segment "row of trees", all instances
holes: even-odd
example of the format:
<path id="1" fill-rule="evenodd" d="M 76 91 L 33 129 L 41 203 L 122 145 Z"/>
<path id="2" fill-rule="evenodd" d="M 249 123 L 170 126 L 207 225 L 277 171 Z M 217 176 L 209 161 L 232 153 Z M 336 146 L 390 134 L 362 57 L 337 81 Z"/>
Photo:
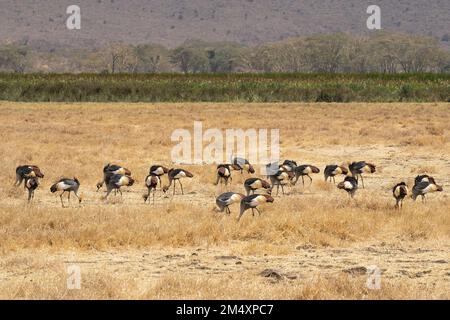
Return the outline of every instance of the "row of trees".
<path id="1" fill-rule="evenodd" d="M 292 38 L 277 42 L 250 47 L 235 43 L 225 42 L 210 43 L 198 40 L 190 40 L 174 49 L 169 49 L 160 45 L 146 44 L 133 46 L 122 43 L 114 43 L 98 49 L 49 48 L 37 50 L 31 46 L 12 44 L 0 46 L 0 71 L 17 72 L 62 72 L 147 73 L 170 72 L 195 73 L 218 72 L 224 73 L 233 72 L 285 72 L 366 73 L 371 72 L 388 73 L 411 72 L 450 72 L 450 51 L 445 49 L 433 38 L 381 32 L 369 37 L 355 36 L 340 34 Z"/>

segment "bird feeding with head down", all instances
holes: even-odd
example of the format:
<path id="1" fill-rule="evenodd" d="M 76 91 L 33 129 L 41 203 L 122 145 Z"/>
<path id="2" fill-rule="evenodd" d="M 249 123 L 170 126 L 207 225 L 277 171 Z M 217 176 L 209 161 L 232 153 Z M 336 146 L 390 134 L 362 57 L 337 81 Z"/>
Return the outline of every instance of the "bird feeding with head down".
<path id="1" fill-rule="evenodd" d="M 74 194 L 77 198 L 79 203 L 81 203 L 82 199 L 81 195 L 78 194 L 78 189 L 79 191 L 80 184 L 79 180 L 75 177 L 73 179 L 65 178 L 61 179 L 51 186 L 50 190 L 53 194 L 54 193 L 58 191 L 61 191 L 60 198 L 62 207 L 65 207 L 63 201 L 62 197 L 67 191 L 68 195 L 68 201 L 70 205 L 70 196 L 73 191 Z"/>

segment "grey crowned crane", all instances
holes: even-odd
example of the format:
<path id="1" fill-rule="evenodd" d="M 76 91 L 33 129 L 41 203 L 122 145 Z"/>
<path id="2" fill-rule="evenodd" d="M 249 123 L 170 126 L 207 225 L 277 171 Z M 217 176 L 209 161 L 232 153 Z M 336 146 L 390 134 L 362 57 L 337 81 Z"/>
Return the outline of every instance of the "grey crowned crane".
<path id="1" fill-rule="evenodd" d="M 244 183 L 244 187 L 246 191 L 246 196 L 250 195 L 250 193 L 254 193 L 256 190 L 261 189 L 270 190 L 271 186 L 268 182 L 260 178 L 247 178 Z"/>
<path id="2" fill-rule="evenodd" d="M 250 164 L 248 160 L 243 158 L 238 157 L 234 157 L 236 158 L 233 158 L 231 164 L 233 169 L 241 172 L 242 175 L 244 169 L 245 170 L 249 173 L 254 175 L 255 171 L 254 167 Z"/>
<path id="3" fill-rule="evenodd" d="M 365 173 L 375 173 L 376 171 L 376 166 L 372 164 L 368 163 L 364 161 L 360 161 L 358 162 L 352 162 L 349 166 L 349 170 L 353 177 L 355 177 L 358 182 L 359 182 L 359 176 L 361 179 L 363 189 L 364 188 L 365 188 L 362 174 Z"/>
<path id="4" fill-rule="evenodd" d="M 192 178 L 193 174 L 183 169 L 173 169 L 173 168 L 168 171 L 168 173 L 169 185 L 165 186 L 164 185 L 163 191 L 166 192 L 172 184 L 173 182 L 173 195 L 175 195 L 176 183 L 176 181 L 178 181 L 180 185 L 182 193 L 183 196 L 184 194 L 183 187 L 181 181 L 179 181 L 183 178 Z"/>
<path id="5" fill-rule="evenodd" d="M 221 213 L 222 212 L 224 211 L 228 214 L 232 214 L 229 208 L 229 206 L 233 204 L 238 203 L 245 197 L 243 194 L 232 192 L 227 192 L 220 195 L 216 198 L 216 204 Z"/>
<path id="6" fill-rule="evenodd" d="M 307 176 L 310 180 L 310 186 L 312 183 L 312 179 L 310 175 L 311 174 L 316 174 L 320 172 L 320 169 L 314 166 L 306 164 L 307 165 L 302 165 L 295 167 L 294 171 L 296 178 L 294 182 L 295 185 L 301 176 L 302 180 L 302 184 L 304 188 L 304 176 Z"/>
<path id="7" fill-rule="evenodd" d="M 269 195 L 258 194 L 254 194 L 254 195 L 247 196 L 242 199 L 240 203 L 240 213 L 238 219 L 239 222 L 241 218 L 245 211 L 249 210 L 247 209 L 252 209 L 252 213 L 254 217 L 254 210 L 256 210 L 261 216 L 261 213 L 257 207 L 265 203 L 272 203 L 274 202 L 274 198 Z"/>
<path id="8" fill-rule="evenodd" d="M 402 208 L 404 198 L 408 195 L 409 191 L 407 186 L 405 182 L 400 182 L 394 186 L 392 190 L 393 194 L 394 199 L 395 197 L 396 203 L 395 208 Z"/>
<path id="9" fill-rule="evenodd" d="M 101 189 L 103 185 L 106 181 L 107 176 L 110 176 L 118 174 L 127 176 L 131 176 L 131 171 L 119 165 L 113 164 L 107 164 L 103 169 L 103 180 L 97 183 L 97 191 Z"/>
<path id="10" fill-rule="evenodd" d="M 348 174 L 348 170 L 346 167 L 337 165 L 327 165 L 324 170 L 324 173 L 325 181 L 330 180 L 330 183 L 332 179 L 335 184 L 335 176 L 340 175 L 346 175 Z"/>
<path id="11" fill-rule="evenodd" d="M 34 194 L 39 185 L 39 181 L 37 177 L 30 177 L 32 178 L 27 178 L 25 181 L 25 186 L 28 191 L 28 202 L 30 202 L 33 198 L 34 200 Z"/>
<path id="12" fill-rule="evenodd" d="M 266 165 L 266 175 L 269 180 L 270 176 L 278 174 L 279 171 L 290 172 L 294 172 L 295 168 L 296 168 L 297 164 L 295 161 L 291 160 L 286 160 L 280 165 L 276 162 L 270 163 Z"/>
<path id="13" fill-rule="evenodd" d="M 81 203 L 82 199 L 82 197 L 78 195 L 78 191 L 80 186 L 80 183 L 78 179 L 74 177 L 73 179 L 65 178 L 60 179 L 60 180 L 51 186 L 50 191 L 53 193 L 59 191 L 63 192 L 60 195 L 61 204 L 63 208 L 65 207 L 63 201 L 62 197 L 64 193 L 68 192 L 68 200 L 70 205 L 70 196 L 71 192 L 73 192 L 77 198 L 79 203 Z"/>
<path id="14" fill-rule="evenodd" d="M 358 188 L 358 181 L 353 177 L 347 176 L 344 180 L 344 181 L 339 183 L 337 186 L 338 190 L 339 189 L 345 190 L 348 193 L 351 198 L 353 198 Z"/>
<path id="15" fill-rule="evenodd" d="M 152 165 L 149 170 L 149 175 L 159 177 L 159 178 L 165 174 L 167 174 L 169 170 L 165 167 L 160 165 Z M 162 181 L 163 180 L 159 179 L 160 188 L 162 185 Z"/>
<path id="16" fill-rule="evenodd" d="M 295 161 L 291 160 L 285 160 L 281 166 L 280 165 L 280 169 L 290 172 L 290 171 L 294 171 L 297 166 L 297 163 Z"/>
<path id="17" fill-rule="evenodd" d="M 427 179 L 422 180 L 414 185 L 412 191 L 412 198 L 415 202 L 416 198 L 420 195 L 422 197 L 422 201 L 425 201 L 425 197 L 427 193 L 442 192 L 444 188 L 436 183 L 434 178 L 427 175 Z"/>
<path id="18" fill-rule="evenodd" d="M 271 189 L 272 191 L 274 186 L 277 186 L 277 191 L 276 195 L 278 195 L 280 186 L 281 188 L 283 196 L 284 194 L 284 186 L 290 184 L 292 180 L 295 175 L 293 171 L 284 171 L 280 169 L 275 175 L 270 175 L 269 177 L 271 184 Z"/>
<path id="19" fill-rule="evenodd" d="M 35 177 L 38 178 L 44 178 L 44 175 L 38 166 L 34 165 L 21 165 L 16 168 L 16 180 L 14 185 L 16 186 L 20 186 L 25 179 Z"/>
<path id="20" fill-rule="evenodd" d="M 425 174 L 426 175 L 419 175 L 415 177 L 415 184 L 417 184 L 421 182 L 427 182 L 431 181 L 428 179 L 432 178 L 432 179 L 434 178 L 430 176 Z"/>
<path id="21" fill-rule="evenodd" d="M 102 198 L 106 200 L 111 192 L 114 190 L 119 192 L 122 197 L 123 195 L 121 189 L 123 187 L 129 187 L 133 185 L 135 181 L 133 178 L 127 175 L 119 174 L 110 174 L 112 175 L 107 175 L 105 179 L 105 182 L 107 189 L 105 196 Z"/>
<path id="22" fill-rule="evenodd" d="M 226 187 L 228 184 L 228 180 L 232 181 L 231 172 L 231 165 L 227 164 L 219 164 L 216 169 L 217 177 L 215 184 L 216 185 L 224 183 Z"/>
<path id="23" fill-rule="evenodd" d="M 148 190 L 148 192 L 147 194 L 143 196 L 144 200 L 144 202 L 145 204 L 150 196 L 150 193 L 153 192 L 153 205 L 155 202 L 155 195 L 158 184 L 161 184 L 161 178 L 157 175 L 148 175 L 145 180 L 145 184 Z"/>

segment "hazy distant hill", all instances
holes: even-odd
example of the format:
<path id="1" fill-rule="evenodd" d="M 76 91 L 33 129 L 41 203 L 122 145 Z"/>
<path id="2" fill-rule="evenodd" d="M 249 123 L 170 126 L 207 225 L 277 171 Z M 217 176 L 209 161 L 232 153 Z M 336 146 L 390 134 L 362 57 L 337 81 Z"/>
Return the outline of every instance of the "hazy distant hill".
<path id="1" fill-rule="evenodd" d="M 450 0 L 376 0 L 230 0 L 77 0 L 0 0 L 0 42 L 23 40 L 35 41 L 44 40 L 56 44 L 71 44 L 87 46 L 99 45 L 106 41 L 120 40 L 130 43 L 159 43 L 170 47 L 174 47 L 187 39 L 202 39 L 208 41 L 228 40 L 248 44 L 256 44 L 269 41 L 274 41 L 289 37 L 321 33 L 348 32 L 360 34 L 370 32 L 366 29 L 367 9 L 368 4 L 378 4 L 382 10 L 382 27 L 387 30 L 432 36 L 441 39 L 450 32 Z M 72 4 L 80 4 L 82 13 L 82 31 L 70 31 L 65 28 L 66 7 Z"/>

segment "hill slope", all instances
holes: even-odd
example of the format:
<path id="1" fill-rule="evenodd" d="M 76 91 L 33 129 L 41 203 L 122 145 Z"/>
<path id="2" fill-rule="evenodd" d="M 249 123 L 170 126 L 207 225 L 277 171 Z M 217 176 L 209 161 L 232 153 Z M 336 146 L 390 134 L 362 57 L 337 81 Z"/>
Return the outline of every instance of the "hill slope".
<path id="1" fill-rule="evenodd" d="M 130 43 L 153 42 L 173 47 L 188 39 L 196 38 L 208 41 L 234 41 L 247 44 L 256 44 L 294 36 L 323 33 L 347 32 L 361 34 L 369 32 L 366 27 L 366 9 L 374 1 L 360 0 L 321 0 L 162 0 L 81 0 L 76 2 L 81 6 L 82 20 L 82 29 L 78 31 L 68 31 L 65 26 L 67 5 L 75 4 L 70 0 L 55 1 L 51 0 L 27 1 L 0 0 L 0 42 L 17 41 L 21 40 L 38 41 L 45 40 L 53 44 L 95 46 L 107 41 L 114 41 L 118 40 Z M 388 30 L 414 34 L 431 35 L 441 39 L 446 33 L 450 33 L 450 2 L 446 0 L 380 0 L 376 2 L 382 8 L 382 28 Z"/>

